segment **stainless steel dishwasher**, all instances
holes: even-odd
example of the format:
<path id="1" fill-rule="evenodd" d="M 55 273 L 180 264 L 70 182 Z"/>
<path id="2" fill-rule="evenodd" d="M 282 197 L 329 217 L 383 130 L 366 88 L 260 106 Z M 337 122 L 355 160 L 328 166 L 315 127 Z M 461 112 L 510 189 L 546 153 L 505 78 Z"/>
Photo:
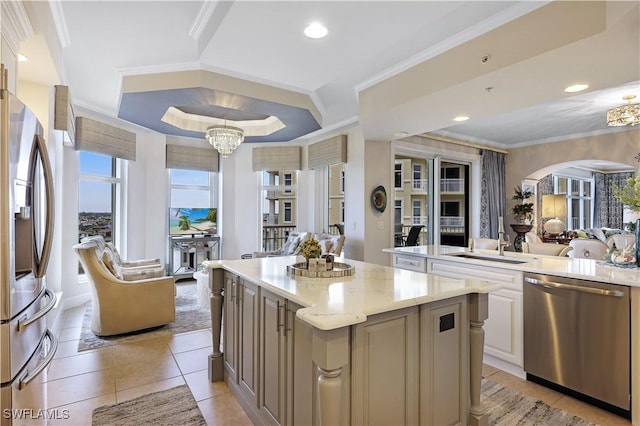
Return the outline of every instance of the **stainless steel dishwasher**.
<path id="1" fill-rule="evenodd" d="M 630 417 L 630 301 L 629 287 L 573 279 L 526 273 L 524 277 L 524 368 L 528 379 L 560 390 L 626 417 Z"/>

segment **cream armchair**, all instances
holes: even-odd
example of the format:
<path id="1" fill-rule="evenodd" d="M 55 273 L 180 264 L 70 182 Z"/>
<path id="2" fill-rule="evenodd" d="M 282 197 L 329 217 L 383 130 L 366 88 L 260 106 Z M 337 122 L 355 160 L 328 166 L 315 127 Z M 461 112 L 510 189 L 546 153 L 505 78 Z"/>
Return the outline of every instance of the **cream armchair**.
<path id="1" fill-rule="evenodd" d="M 523 242 L 522 245 L 523 253 L 527 253 L 544 255 L 557 256 L 567 256 L 569 252 L 573 249 L 571 246 L 559 244 L 549 243 L 535 243 Z"/>
<path id="2" fill-rule="evenodd" d="M 88 241 L 72 247 L 78 256 L 89 281 L 92 307 L 92 332 L 98 336 L 108 336 L 126 333 L 163 325 L 175 321 L 175 299 L 176 291 L 173 277 L 145 278 L 133 281 L 125 281 L 109 270 L 102 260 L 97 241 Z M 143 271 L 141 277 L 145 277 Z"/>
<path id="3" fill-rule="evenodd" d="M 154 276 L 161 276 L 165 275 L 163 267 L 159 258 L 144 259 L 138 260 L 123 260 L 115 246 L 109 242 L 105 242 L 104 238 L 100 235 L 96 235 L 92 236 L 86 237 L 81 240 L 82 243 L 91 241 L 95 241 L 97 245 L 99 254 L 101 258 L 106 251 L 111 259 L 118 267 L 124 271 L 128 270 L 133 271 L 138 271 L 141 269 L 153 269 L 156 271 Z M 162 269 L 162 275 L 157 273 Z"/>

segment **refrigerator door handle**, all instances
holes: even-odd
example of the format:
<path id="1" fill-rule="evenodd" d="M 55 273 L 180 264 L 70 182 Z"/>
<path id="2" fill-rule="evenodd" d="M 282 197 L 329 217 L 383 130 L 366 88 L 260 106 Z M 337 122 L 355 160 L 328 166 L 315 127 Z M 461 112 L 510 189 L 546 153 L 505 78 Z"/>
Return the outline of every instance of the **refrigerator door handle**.
<path id="1" fill-rule="evenodd" d="M 35 134 L 34 141 L 30 157 L 30 164 L 29 181 L 33 184 L 36 177 L 36 170 L 38 163 L 37 159 L 40 158 L 40 162 L 42 166 L 45 184 L 46 206 L 46 215 L 45 232 L 42 251 L 38 260 L 38 248 L 34 247 L 35 266 L 34 275 L 37 279 L 44 276 L 47 268 L 53 242 L 54 212 L 53 175 L 44 140 L 39 134 Z M 34 245 L 37 245 L 37 240 L 35 233 L 35 222 L 34 224 Z M 33 197 L 33 191 L 30 196 Z"/>
<path id="2" fill-rule="evenodd" d="M 43 296 L 50 298 L 50 302 L 42 309 L 30 318 L 28 318 L 26 314 L 18 320 L 17 326 L 17 330 L 21 331 L 31 324 L 35 322 L 51 311 L 54 307 L 56 305 L 57 299 L 56 295 L 49 289 L 46 289 Z"/>
<path id="3" fill-rule="evenodd" d="M 46 356 L 40 364 L 31 371 L 26 370 L 23 375 L 18 381 L 17 387 L 20 390 L 24 389 L 27 385 L 45 369 L 49 366 L 53 359 L 57 350 L 58 341 L 53 333 L 48 329 L 45 331 L 45 336 L 49 338 L 50 344 L 49 350 Z M 44 343 L 44 338 L 40 344 L 38 348 L 37 352 L 40 352 Z"/>

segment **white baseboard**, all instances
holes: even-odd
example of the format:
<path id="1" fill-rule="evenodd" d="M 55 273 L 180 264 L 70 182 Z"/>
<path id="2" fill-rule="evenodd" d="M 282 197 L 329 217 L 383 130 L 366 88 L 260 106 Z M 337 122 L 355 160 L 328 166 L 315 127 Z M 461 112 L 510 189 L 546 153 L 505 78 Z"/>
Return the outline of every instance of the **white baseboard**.
<path id="1" fill-rule="evenodd" d="M 522 367 L 513 364 L 494 357 L 485 353 L 483 358 L 484 363 L 518 377 L 526 380 L 526 373 Z"/>
<path id="2" fill-rule="evenodd" d="M 64 299 L 64 303 L 65 309 L 66 310 L 80 306 L 84 305 L 86 303 L 90 300 L 90 295 L 88 294 L 83 294 L 85 295 L 81 295 Z"/>

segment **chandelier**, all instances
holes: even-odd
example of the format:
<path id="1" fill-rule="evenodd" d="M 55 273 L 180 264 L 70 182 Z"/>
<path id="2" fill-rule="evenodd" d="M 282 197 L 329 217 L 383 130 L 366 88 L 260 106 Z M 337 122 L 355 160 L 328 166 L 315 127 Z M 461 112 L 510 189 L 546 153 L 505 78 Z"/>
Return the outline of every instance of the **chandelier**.
<path id="1" fill-rule="evenodd" d="M 633 126 L 640 123 L 640 104 L 631 104 L 631 100 L 635 98 L 635 95 L 627 95 L 622 98 L 627 101 L 627 104 L 611 109 L 607 111 L 607 126 L 622 126 L 629 125 Z"/>
<path id="2" fill-rule="evenodd" d="M 243 130 L 237 127 L 227 126 L 212 126 L 207 128 L 205 134 L 207 141 L 225 158 L 229 156 L 244 140 L 244 134 Z"/>

